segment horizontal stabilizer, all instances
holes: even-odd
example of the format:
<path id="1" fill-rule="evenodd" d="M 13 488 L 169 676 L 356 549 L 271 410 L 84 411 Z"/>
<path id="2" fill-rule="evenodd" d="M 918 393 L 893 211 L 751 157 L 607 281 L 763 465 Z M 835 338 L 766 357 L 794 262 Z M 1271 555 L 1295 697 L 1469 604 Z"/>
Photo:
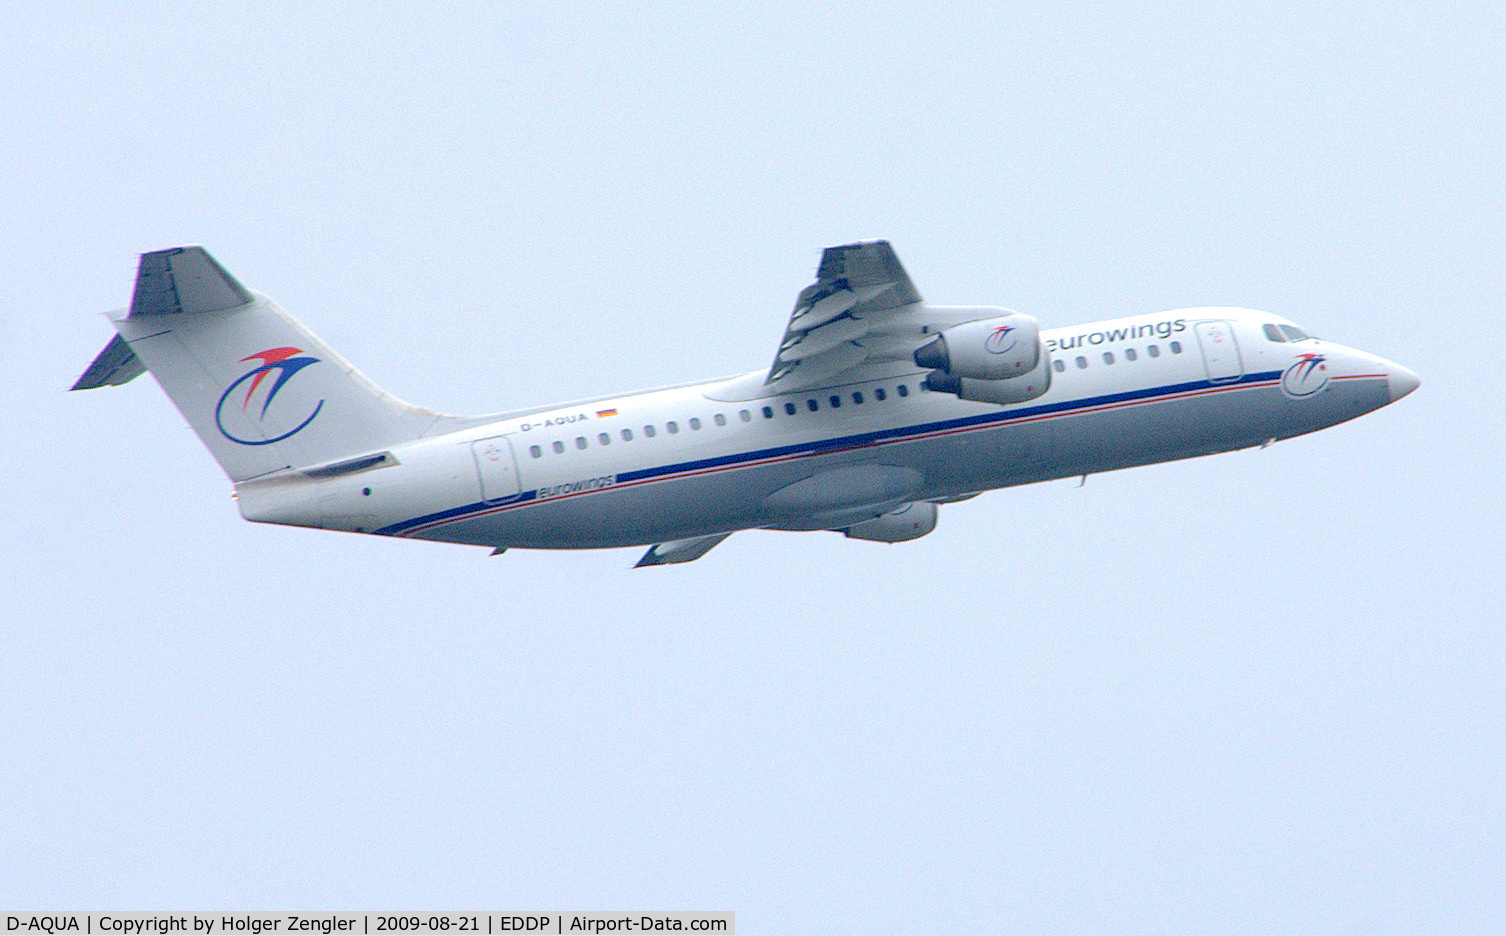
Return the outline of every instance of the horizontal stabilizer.
<path id="1" fill-rule="evenodd" d="M 246 305 L 254 301 L 252 294 L 202 247 L 188 246 L 146 253 L 141 256 L 130 313 L 132 317 L 146 315 L 213 312 L 224 311 Z"/>
<path id="2" fill-rule="evenodd" d="M 125 340 L 118 333 L 99 354 L 70 390 L 80 390 L 127 383 L 145 372 L 145 367 Z"/>
<path id="3" fill-rule="evenodd" d="M 641 567 L 688 562 L 699 558 L 731 535 L 729 532 L 657 544 L 649 549 L 634 567 Z"/>

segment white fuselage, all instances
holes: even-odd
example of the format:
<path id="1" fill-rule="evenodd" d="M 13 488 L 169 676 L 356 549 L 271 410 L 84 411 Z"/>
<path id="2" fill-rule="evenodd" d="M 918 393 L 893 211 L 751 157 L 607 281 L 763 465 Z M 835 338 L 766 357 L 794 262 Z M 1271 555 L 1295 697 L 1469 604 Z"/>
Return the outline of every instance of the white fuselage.
<path id="1" fill-rule="evenodd" d="M 643 545 L 749 528 L 840 529 L 912 501 L 942 501 L 990 489 L 1232 450 L 1325 428 L 1383 406 L 1415 386 L 1415 376 L 1383 359 L 1317 339 L 1274 342 L 1261 329 L 1285 319 L 1246 309 L 1193 309 L 1042 331 L 1052 360 L 1051 387 L 1045 395 L 1021 404 L 974 403 L 922 388 L 923 370 L 906 362 L 889 377 L 769 397 L 728 401 L 728 380 L 518 413 L 386 450 L 320 470 L 288 471 L 238 484 L 236 495 L 247 519 L 501 547 L 578 548 Z"/>

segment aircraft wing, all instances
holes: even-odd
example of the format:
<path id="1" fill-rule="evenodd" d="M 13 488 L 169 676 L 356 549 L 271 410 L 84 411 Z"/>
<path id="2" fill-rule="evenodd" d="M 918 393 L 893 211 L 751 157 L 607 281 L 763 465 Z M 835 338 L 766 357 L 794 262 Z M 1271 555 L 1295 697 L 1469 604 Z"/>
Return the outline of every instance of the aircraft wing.
<path id="1" fill-rule="evenodd" d="M 864 379 L 870 366 L 906 360 L 917 346 L 924 341 L 922 299 L 887 240 L 875 240 L 825 248 L 815 282 L 800 292 L 774 361 L 764 382 L 766 393 L 793 391 L 833 382 L 851 372 L 851 379 Z"/>

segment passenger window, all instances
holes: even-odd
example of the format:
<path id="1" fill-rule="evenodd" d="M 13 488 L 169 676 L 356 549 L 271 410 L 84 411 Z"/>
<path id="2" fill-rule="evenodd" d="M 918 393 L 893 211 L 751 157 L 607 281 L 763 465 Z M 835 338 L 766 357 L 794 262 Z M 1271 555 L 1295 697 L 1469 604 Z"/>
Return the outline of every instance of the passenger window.
<path id="1" fill-rule="evenodd" d="M 1113 364 L 1115 361 L 1114 353 L 1110 352 L 1103 352 L 1103 359 L 1105 364 Z"/>
<path id="2" fill-rule="evenodd" d="M 1135 361 L 1137 358 L 1137 351 L 1133 348 L 1126 348 L 1124 352 L 1125 356 L 1128 361 Z"/>
<path id="3" fill-rule="evenodd" d="M 644 435 L 648 438 L 652 438 L 656 436 L 656 427 L 652 425 L 645 425 L 643 428 Z"/>
<path id="4" fill-rule="evenodd" d="M 532 445 L 529 449 L 530 456 L 536 459 L 542 457 L 542 450 L 540 446 L 536 445 Z"/>
<path id="5" fill-rule="evenodd" d="M 633 432 L 629 429 L 625 428 L 621 430 L 620 434 L 623 441 L 632 441 L 633 437 Z"/>
<path id="6" fill-rule="evenodd" d="M 679 430 L 678 425 L 676 421 L 668 421 L 666 424 L 666 429 L 669 434 L 677 434 Z"/>
<path id="7" fill-rule="evenodd" d="M 1065 362 L 1059 359 L 1055 359 L 1052 363 L 1053 367 L 1056 372 L 1063 372 L 1065 369 Z"/>
<path id="8" fill-rule="evenodd" d="M 796 405 L 792 402 L 786 402 L 784 405 L 785 412 L 789 415 L 794 415 L 797 411 Z"/>
<path id="9" fill-rule="evenodd" d="M 773 408 L 765 405 L 762 409 L 762 414 L 765 419 L 772 419 L 774 415 Z"/>
<path id="10" fill-rule="evenodd" d="M 855 405 L 860 405 L 864 402 L 863 393 L 854 391 L 852 395 L 852 400 Z"/>
<path id="11" fill-rule="evenodd" d="M 744 409 L 739 411 L 739 417 L 742 422 L 750 422 L 752 419 L 752 415 L 749 410 Z"/>
<path id="12" fill-rule="evenodd" d="M 702 421 L 696 417 L 689 418 L 689 426 L 691 430 L 697 431 L 702 428 Z"/>
<path id="13" fill-rule="evenodd" d="M 818 403 L 816 399 L 812 398 L 807 400 L 807 408 L 812 412 L 818 411 Z"/>
<path id="14" fill-rule="evenodd" d="M 557 454 L 565 452 L 565 444 L 561 441 L 554 441 L 551 446 L 552 450 Z"/>
<path id="15" fill-rule="evenodd" d="M 1178 341 L 1170 341 L 1170 349 L 1173 354 L 1178 354 L 1182 353 L 1182 344 Z"/>
<path id="16" fill-rule="evenodd" d="M 1267 323 L 1263 325 L 1263 330 L 1266 337 L 1273 342 L 1283 343 L 1287 340 L 1275 324 Z"/>
<path id="17" fill-rule="evenodd" d="M 881 402 L 886 400 L 887 395 L 885 389 L 881 387 L 873 389 L 874 396 L 876 400 Z"/>
<path id="18" fill-rule="evenodd" d="M 900 397 L 906 397 L 910 394 L 907 385 L 902 384 L 897 386 L 896 390 Z"/>
<path id="19" fill-rule="evenodd" d="M 575 442 L 576 448 L 583 450 L 588 447 L 588 440 L 583 436 L 579 437 L 576 437 Z"/>
<path id="20" fill-rule="evenodd" d="M 1147 347 L 1147 351 L 1150 357 L 1155 358 L 1160 356 L 1160 351 L 1159 346 L 1154 344 Z"/>
<path id="21" fill-rule="evenodd" d="M 719 413 L 714 415 L 714 421 L 717 426 L 721 427 L 727 425 L 727 418 L 722 414 Z"/>
<path id="22" fill-rule="evenodd" d="M 605 446 L 610 444 L 611 438 L 609 434 L 605 432 L 598 433 L 598 440 L 600 445 Z"/>
<path id="23" fill-rule="evenodd" d="M 829 402 L 832 408 L 840 408 L 842 404 L 841 396 L 837 395 L 833 395 L 829 397 Z"/>
<path id="24" fill-rule="evenodd" d="M 1076 366 L 1080 369 L 1085 369 L 1088 365 L 1087 359 L 1083 356 L 1077 356 L 1075 360 Z"/>

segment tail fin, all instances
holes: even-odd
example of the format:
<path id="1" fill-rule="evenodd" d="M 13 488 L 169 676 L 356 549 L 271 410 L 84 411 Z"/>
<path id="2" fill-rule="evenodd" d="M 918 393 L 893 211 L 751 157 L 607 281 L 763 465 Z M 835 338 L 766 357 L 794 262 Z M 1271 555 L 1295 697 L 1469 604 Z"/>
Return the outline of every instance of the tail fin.
<path id="1" fill-rule="evenodd" d="M 232 480 L 238 482 L 284 468 L 313 465 L 418 438 L 444 417 L 387 395 L 268 298 L 247 290 L 201 247 L 191 246 L 142 254 L 130 313 L 113 321 L 119 332 L 72 389 L 123 383 L 148 369 Z"/>

